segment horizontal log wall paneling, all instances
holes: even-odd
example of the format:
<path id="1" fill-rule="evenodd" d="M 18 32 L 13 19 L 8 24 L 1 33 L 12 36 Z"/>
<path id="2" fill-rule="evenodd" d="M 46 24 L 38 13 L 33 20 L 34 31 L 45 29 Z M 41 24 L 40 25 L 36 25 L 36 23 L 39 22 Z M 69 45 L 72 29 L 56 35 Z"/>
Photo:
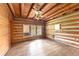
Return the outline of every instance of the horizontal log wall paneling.
<path id="1" fill-rule="evenodd" d="M 41 36 L 23 36 L 23 24 L 38 25 L 43 25 L 44 27 L 44 22 L 39 20 L 39 21 L 32 19 L 27 19 L 19 18 L 15 18 L 14 22 L 13 23 L 13 31 L 12 35 L 13 33 L 12 39 L 13 37 L 12 42 L 13 43 L 15 43 L 25 41 L 34 39 L 39 37 L 43 37 Z M 43 33 L 44 33 L 44 32 L 43 31 Z"/>
<path id="2" fill-rule="evenodd" d="M 72 13 L 68 15 L 64 15 L 65 16 L 59 17 L 59 18 L 53 19 L 47 22 L 46 27 L 48 27 L 48 26 L 52 26 L 52 27 L 50 27 L 49 29 L 47 28 L 47 31 L 46 32 L 48 34 L 47 37 L 50 37 L 51 35 L 52 39 L 57 40 L 57 41 L 67 41 L 68 42 L 68 41 L 77 42 L 79 43 L 79 11 Z M 51 28 L 54 27 L 55 24 L 60 24 L 61 28 L 60 30 L 56 31 L 54 30 L 54 28 Z M 50 32 L 50 34 L 48 34 L 48 32 Z M 71 43 L 74 44 L 74 43 Z M 67 41 L 67 40 L 69 40 Z M 53 37 L 54 36 L 54 37 Z"/>
<path id="3" fill-rule="evenodd" d="M 1 56 L 5 55 L 9 48 L 10 48 L 11 44 L 11 32 L 10 29 L 11 31 L 10 27 L 11 23 L 9 22 L 12 22 L 12 16 L 8 7 L 7 4 L 0 4 L 0 56 Z"/>
<path id="4" fill-rule="evenodd" d="M 23 37 L 23 32 L 22 34 L 23 30 L 23 26 L 22 23 L 19 23 L 23 21 L 19 20 L 14 20 L 13 23 L 13 29 L 12 36 L 13 40 L 12 38 L 12 43 L 22 41 Z"/>

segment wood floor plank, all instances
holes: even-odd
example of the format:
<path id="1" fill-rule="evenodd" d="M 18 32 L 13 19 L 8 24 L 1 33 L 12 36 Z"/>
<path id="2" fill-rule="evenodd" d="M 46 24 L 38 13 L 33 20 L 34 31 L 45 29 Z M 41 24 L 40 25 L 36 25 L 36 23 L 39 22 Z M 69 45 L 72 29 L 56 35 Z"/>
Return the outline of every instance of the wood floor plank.
<path id="1" fill-rule="evenodd" d="M 10 49 L 6 55 L 7 56 L 79 56 L 79 48 L 77 48 L 70 46 L 60 43 L 57 42 L 52 40 L 51 42 L 51 40 L 43 39 L 35 39 L 37 40 L 28 41 L 20 43 L 14 44 L 11 49 Z"/>

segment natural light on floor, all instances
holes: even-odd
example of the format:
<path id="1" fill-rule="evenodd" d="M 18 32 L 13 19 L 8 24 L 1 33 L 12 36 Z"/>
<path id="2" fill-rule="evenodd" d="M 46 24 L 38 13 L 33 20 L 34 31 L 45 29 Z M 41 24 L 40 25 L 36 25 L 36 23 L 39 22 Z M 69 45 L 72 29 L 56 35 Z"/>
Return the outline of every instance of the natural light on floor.
<path id="1" fill-rule="evenodd" d="M 45 55 L 44 52 L 43 48 L 43 44 L 42 40 L 37 40 L 33 42 L 29 45 L 28 49 L 29 47 L 29 51 L 31 55 L 42 55 L 40 54 Z M 41 49 L 41 50 L 40 51 L 40 49 Z"/>

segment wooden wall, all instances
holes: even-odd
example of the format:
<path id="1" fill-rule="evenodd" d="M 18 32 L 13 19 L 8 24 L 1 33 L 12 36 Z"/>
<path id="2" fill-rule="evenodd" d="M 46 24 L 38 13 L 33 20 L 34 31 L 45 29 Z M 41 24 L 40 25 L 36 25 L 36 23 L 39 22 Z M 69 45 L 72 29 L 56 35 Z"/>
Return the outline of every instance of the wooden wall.
<path id="1" fill-rule="evenodd" d="M 46 23 L 46 37 L 51 38 L 49 39 L 53 39 L 64 43 L 71 44 L 69 45 L 74 44 L 72 45 L 78 44 L 79 46 L 79 11 L 75 11 L 77 12 L 70 13 L 72 14 L 64 15 L 61 17 L 54 19 L 51 20 Z M 57 31 L 55 31 L 54 26 L 56 24 L 60 24 L 61 29 Z"/>
<path id="2" fill-rule="evenodd" d="M 10 26 L 10 22 L 13 22 L 11 21 L 12 19 L 11 14 L 7 5 L 5 4 L 0 4 L 0 56 L 5 55 L 9 48 L 10 48 L 11 42 L 11 37 L 10 30 L 11 32 Z"/>
<path id="3" fill-rule="evenodd" d="M 13 22 L 13 31 L 12 35 L 13 33 L 12 39 L 13 37 L 12 42 L 13 43 L 15 43 L 25 41 L 34 39 L 40 37 L 44 37 L 42 36 L 30 36 L 26 37 L 28 36 L 23 36 L 23 24 L 27 24 L 36 25 L 40 25 L 44 26 L 44 22 L 43 21 L 39 21 L 32 19 L 27 19 L 19 18 L 15 18 Z M 44 33 L 44 32 L 43 31 L 43 33 Z"/>

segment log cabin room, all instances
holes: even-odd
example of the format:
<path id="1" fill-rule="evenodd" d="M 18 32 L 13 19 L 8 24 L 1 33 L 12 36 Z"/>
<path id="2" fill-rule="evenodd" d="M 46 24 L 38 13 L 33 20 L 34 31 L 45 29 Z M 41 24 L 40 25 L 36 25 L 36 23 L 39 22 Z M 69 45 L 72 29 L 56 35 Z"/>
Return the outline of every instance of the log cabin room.
<path id="1" fill-rule="evenodd" d="M 79 3 L 0 3 L 0 56 L 79 56 Z"/>

